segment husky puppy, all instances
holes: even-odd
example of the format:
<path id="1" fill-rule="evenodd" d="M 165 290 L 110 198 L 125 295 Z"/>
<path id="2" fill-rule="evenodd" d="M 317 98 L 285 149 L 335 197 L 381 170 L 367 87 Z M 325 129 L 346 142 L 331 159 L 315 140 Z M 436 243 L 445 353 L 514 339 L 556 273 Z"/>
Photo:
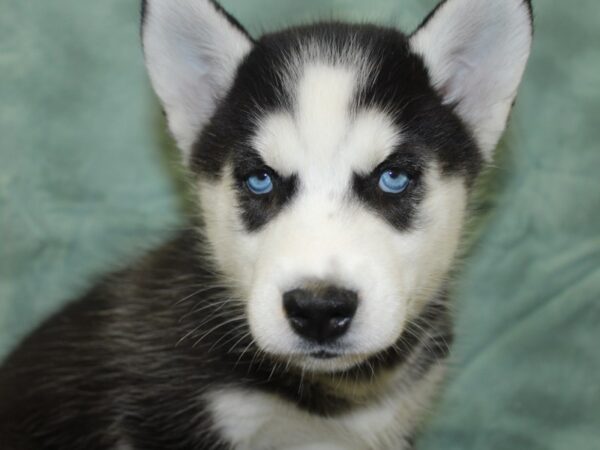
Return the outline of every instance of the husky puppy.
<path id="1" fill-rule="evenodd" d="M 237 21 L 212 0 L 147 0 L 143 6 L 143 47 L 149 75 L 195 188 L 198 207 L 190 228 L 134 264 L 103 279 L 86 295 L 46 322 L 17 348 L 0 369 L 0 447 L 4 450 L 47 449 L 233 449 L 396 450 L 408 448 L 442 377 L 452 331 L 446 292 L 474 180 L 491 155 L 503 131 L 528 59 L 532 36 L 531 4 L 526 0 L 448 0 L 441 3 L 412 35 L 372 25 L 322 23 L 292 28 L 253 39 Z"/>

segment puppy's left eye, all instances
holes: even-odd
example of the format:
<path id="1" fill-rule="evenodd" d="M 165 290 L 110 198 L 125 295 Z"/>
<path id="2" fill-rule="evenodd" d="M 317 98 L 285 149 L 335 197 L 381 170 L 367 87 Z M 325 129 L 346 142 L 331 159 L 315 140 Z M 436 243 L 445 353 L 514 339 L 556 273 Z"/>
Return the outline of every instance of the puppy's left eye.
<path id="1" fill-rule="evenodd" d="M 407 188 L 410 183 L 411 179 L 407 173 L 399 169 L 393 168 L 389 169 L 385 169 L 380 176 L 379 181 L 379 188 L 384 192 L 394 194 L 398 194 L 404 192 Z"/>
<path id="2" fill-rule="evenodd" d="M 258 195 L 264 195 L 270 193 L 273 189 L 273 184 L 272 177 L 265 171 L 259 171 L 247 177 L 246 182 L 247 187 L 253 194 Z"/>

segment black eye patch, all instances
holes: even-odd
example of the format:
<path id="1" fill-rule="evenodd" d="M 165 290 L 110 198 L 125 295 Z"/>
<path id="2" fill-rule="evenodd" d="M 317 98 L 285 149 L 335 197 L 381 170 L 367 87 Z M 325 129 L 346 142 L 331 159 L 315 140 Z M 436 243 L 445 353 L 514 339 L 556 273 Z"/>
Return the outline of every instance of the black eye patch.
<path id="1" fill-rule="evenodd" d="M 397 151 L 391 155 L 374 170 L 367 174 L 354 173 L 353 182 L 353 191 L 360 201 L 396 228 L 404 231 L 410 229 L 414 224 L 418 206 L 424 196 L 425 187 L 422 179 L 425 168 L 424 161 L 416 155 L 401 151 Z M 406 189 L 399 193 L 389 193 L 381 189 L 380 180 L 383 174 L 390 170 L 405 173 L 410 181 Z"/>
<path id="2" fill-rule="evenodd" d="M 257 231 L 280 212 L 292 199 L 297 189 L 297 175 L 283 177 L 265 164 L 257 153 L 248 149 L 237 154 L 233 161 L 234 167 L 233 172 L 238 201 L 241 211 L 242 220 L 247 231 Z M 267 173 L 272 182 L 272 191 L 258 195 L 248 187 L 248 178 L 258 173 Z"/>

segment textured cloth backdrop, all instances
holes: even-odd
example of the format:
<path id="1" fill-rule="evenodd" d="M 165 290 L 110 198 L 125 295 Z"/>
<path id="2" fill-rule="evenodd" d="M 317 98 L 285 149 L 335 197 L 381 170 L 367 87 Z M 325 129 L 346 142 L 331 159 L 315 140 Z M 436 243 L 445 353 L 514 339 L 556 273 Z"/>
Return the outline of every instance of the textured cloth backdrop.
<path id="1" fill-rule="evenodd" d="M 552 449 L 587 450 L 600 448 L 600 128 L 600 4 L 595 0 L 536 0 L 536 34 L 532 59 L 494 172 L 486 178 L 492 189 L 479 204 L 482 215 L 468 244 L 468 258 L 456 285 L 457 333 L 449 384 L 418 446 L 422 449 Z M 0 0 L 0 358 L 28 330 L 67 300 L 81 293 L 98 274 L 125 262 L 181 225 L 183 204 L 161 114 L 146 77 L 138 37 L 138 0 Z M 436 0 L 228 0 L 223 2 L 253 33 L 315 18 L 369 19 L 413 29 Z"/>

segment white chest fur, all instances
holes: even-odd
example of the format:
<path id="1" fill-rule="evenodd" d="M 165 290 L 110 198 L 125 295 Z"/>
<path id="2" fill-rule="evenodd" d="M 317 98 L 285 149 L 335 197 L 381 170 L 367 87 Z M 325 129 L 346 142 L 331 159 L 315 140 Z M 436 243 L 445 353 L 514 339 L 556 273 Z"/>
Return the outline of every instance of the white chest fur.
<path id="1" fill-rule="evenodd" d="M 421 381 L 410 385 L 410 389 L 403 388 L 401 380 L 403 374 L 399 371 L 394 377 L 398 382 L 393 384 L 385 398 L 368 406 L 343 415 L 327 418 L 311 415 L 280 399 L 274 395 L 241 388 L 225 388 L 211 392 L 208 396 L 216 426 L 222 435 L 233 444 L 236 450 L 401 450 L 406 446 L 405 438 L 411 435 L 421 418 L 435 391 L 435 387 L 443 376 L 444 368 L 437 365 Z"/>

